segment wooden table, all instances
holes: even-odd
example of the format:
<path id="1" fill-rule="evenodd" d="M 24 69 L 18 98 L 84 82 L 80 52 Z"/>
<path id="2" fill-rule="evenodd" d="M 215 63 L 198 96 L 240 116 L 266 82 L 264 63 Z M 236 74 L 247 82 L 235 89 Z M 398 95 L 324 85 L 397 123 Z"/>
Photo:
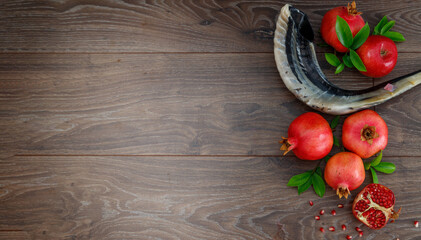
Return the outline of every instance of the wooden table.
<path id="1" fill-rule="evenodd" d="M 396 193 L 397 205 L 403 208 L 400 219 L 377 232 L 362 226 L 352 215 L 350 207 L 357 191 L 347 200 L 339 200 L 329 187 L 321 199 L 311 189 L 298 196 L 297 189 L 286 185 L 291 176 L 313 168 L 318 161 L 302 161 L 290 154 L 283 158 L 278 140 L 287 135 L 288 124 L 300 114 L 313 110 L 300 102 L 286 89 L 276 69 L 273 54 L 273 37 L 276 17 L 284 1 L 167 1 L 91 0 L 36 1 L 2 0 L 0 7 L 0 239 L 305 239 L 344 239 L 347 234 L 359 239 L 354 228 L 359 225 L 364 231 L 364 239 L 421 239 L 421 229 L 413 226 L 414 220 L 421 220 L 421 87 L 416 88 L 374 109 L 384 118 L 389 127 L 389 142 L 383 157 L 398 167 L 392 175 L 380 174 L 378 180 Z M 358 6 L 372 29 L 384 14 L 396 21 L 395 31 L 403 33 L 407 40 L 398 44 L 399 56 L 397 66 L 389 76 L 378 79 L 367 78 L 350 68 L 337 76 L 325 60 L 322 53 L 334 51 L 328 47 L 317 47 L 323 72 L 336 84 L 347 89 L 362 89 L 421 68 L 420 1 L 378 1 L 358 1 Z M 317 43 L 321 42 L 317 30 L 326 11 L 346 1 L 292 1 L 297 8 L 307 13 L 316 32 Z M 336 232 L 321 233 L 318 228 L 336 226 Z M 327 212 L 320 221 L 313 220 L 321 208 Z M 363 186 L 373 181 L 368 173 Z M 342 224 L 349 226 L 347 232 L 340 229 Z M 328 213 L 333 209 L 338 210 L 335 217 Z M 329 122 L 334 116 L 323 114 Z M 346 205 L 343 209 L 336 208 L 339 203 Z M 340 136 L 340 125 L 334 135 Z"/>

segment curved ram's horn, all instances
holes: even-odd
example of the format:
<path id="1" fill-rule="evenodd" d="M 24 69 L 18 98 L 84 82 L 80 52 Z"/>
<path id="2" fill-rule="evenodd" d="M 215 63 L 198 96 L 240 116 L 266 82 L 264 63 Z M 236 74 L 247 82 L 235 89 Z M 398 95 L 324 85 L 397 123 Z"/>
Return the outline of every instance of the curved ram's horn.
<path id="1" fill-rule="evenodd" d="M 362 90 L 347 90 L 339 88 L 327 80 L 318 63 L 313 42 L 314 34 L 307 17 L 304 13 L 290 5 L 286 4 L 282 9 L 278 18 L 277 23 L 274 41 L 274 51 L 276 64 L 281 77 L 288 89 L 300 100 L 316 110 L 331 114 L 345 114 L 374 106 L 384 102 L 420 84 L 421 82 L 421 72 L 420 70 L 411 74 L 397 78 L 374 87 Z M 393 84 L 395 89 L 392 93 L 384 89 L 387 83 Z"/>

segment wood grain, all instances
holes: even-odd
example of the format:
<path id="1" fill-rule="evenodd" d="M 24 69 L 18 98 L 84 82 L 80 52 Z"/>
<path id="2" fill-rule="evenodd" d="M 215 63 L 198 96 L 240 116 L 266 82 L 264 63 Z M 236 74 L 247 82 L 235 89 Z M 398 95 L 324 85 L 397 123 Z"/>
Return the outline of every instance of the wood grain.
<path id="1" fill-rule="evenodd" d="M 97 0 L 81 1 L 74 0 L 52 1 L 5 0 L 0 3 L 1 20 L 0 51 L 5 52 L 273 52 L 273 38 L 276 17 L 285 1 L 223 1 L 219 0 L 207 1 L 202 0 L 164 1 L 123 1 L 111 0 L 101 1 Z M 400 52 L 419 52 L 421 25 L 421 6 L 418 1 L 361 1 L 357 4 L 365 19 L 373 29 L 379 20 L 385 15 L 396 21 L 395 30 L 403 33 L 407 41 L 397 46 Z M 334 6 L 346 5 L 346 2 L 328 1 L 289 1 L 308 15 L 316 33 L 319 28 L 323 15 Z M 330 49 L 322 49 L 319 51 L 333 51 Z"/>
<path id="2" fill-rule="evenodd" d="M 418 158 L 385 158 L 397 165 L 397 171 L 391 175 L 379 175 L 379 180 L 396 192 L 397 206 L 404 207 L 399 220 L 383 229 L 374 231 L 362 226 L 351 214 L 351 200 L 338 200 L 333 190 L 327 189 L 325 198 L 321 199 L 310 190 L 297 197 L 296 188 L 287 187 L 286 183 L 291 176 L 313 168 L 316 163 L 298 160 L 294 158 L 176 157 L 81 157 L 16 157 L 0 162 L 0 229 L 15 229 L 24 231 L 33 239 L 238 239 L 319 239 L 323 236 L 327 239 L 341 239 L 350 234 L 356 237 L 355 226 L 361 226 L 367 239 L 417 239 L 421 237 L 420 231 L 413 227 L 413 221 L 421 215 L 419 190 L 421 165 Z M 334 226 L 339 229 L 342 224 L 346 224 L 349 230 L 322 234 L 318 227 Z M 328 212 L 337 209 L 337 216 L 324 215 L 320 221 L 313 220 L 321 208 Z M 339 203 L 345 204 L 345 208 L 339 209 L 335 206 Z M 313 208 L 308 205 L 309 199 L 315 202 Z M 368 175 L 363 186 L 372 181 Z"/>
<path id="3" fill-rule="evenodd" d="M 311 110 L 295 98 L 284 86 L 276 69 L 272 54 L 77 54 L 4 54 L 0 56 L 0 97 L 0 143 L 9 154 L 170 154 L 207 155 L 212 154 L 247 155 L 280 155 L 278 139 L 286 134 L 289 123 L 300 114 Z M 339 77 L 335 77 L 335 83 L 346 88 L 364 88 L 372 85 L 371 80 L 354 71 L 348 71 Z M 328 77 L 333 77 L 333 69 L 322 63 Z M 415 143 L 420 135 L 411 138 Z M 334 117 L 325 115 L 328 120 Z"/>

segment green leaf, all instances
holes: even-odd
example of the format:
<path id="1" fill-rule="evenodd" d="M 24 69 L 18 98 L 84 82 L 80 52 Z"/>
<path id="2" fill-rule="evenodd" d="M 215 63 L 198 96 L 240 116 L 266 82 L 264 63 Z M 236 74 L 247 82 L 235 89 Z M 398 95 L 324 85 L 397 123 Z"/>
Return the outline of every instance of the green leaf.
<path id="1" fill-rule="evenodd" d="M 387 32 L 394 26 L 395 22 L 396 21 L 391 21 L 389 22 L 383 26 L 380 32 L 380 35 L 382 35 Z"/>
<path id="2" fill-rule="evenodd" d="M 350 68 L 353 68 L 354 67 L 351 60 L 350 59 L 349 55 L 347 54 L 345 55 L 344 55 L 342 59 L 344 64 L 346 64 L 344 65 Z"/>
<path id="3" fill-rule="evenodd" d="M 338 115 L 336 116 L 332 119 L 332 120 L 330 124 L 331 129 L 335 129 L 339 122 L 340 118 L 340 116 Z"/>
<path id="4" fill-rule="evenodd" d="M 303 184 L 298 186 L 298 193 L 299 195 L 308 189 L 312 183 L 312 177 L 311 177 Z"/>
<path id="5" fill-rule="evenodd" d="M 335 146 L 340 147 L 339 141 L 338 140 L 334 134 L 333 137 L 333 143 Z"/>
<path id="6" fill-rule="evenodd" d="M 327 156 L 323 158 L 327 163 L 328 161 L 328 160 L 332 157 L 328 155 L 329 156 Z"/>
<path id="7" fill-rule="evenodd" d="M 352 49 L 358 49 L 367 39 L 370 33 L 370 28 L 368 24 L 369 23 L 366 23 L 363 28 L 361 28 L 359 32 L 355 35 L 351 48 Z"/>
<path id="8" fill-rule="evenodd" d="M 313 175 L 312 180 L 313 184 L 313 188 L 317 195 L 321 197 L 323 197 L 324 194 L 326 189 L 325 183 L 323 179 L 320 175 L 316 173 L 316 174 Z"/>
<path id="9" fill-rule="evenodd" d="M 338 67 L 341 63 L 341 62 L 336 55 L 335 55 L 331 53 L 325 53 L 325 57 L 328 63 L 333 66 Z"/>
<path id="10" fill-rule="evenodd" d="M 320 167 L 317 167 L 315 172 L 321 176 L 322 176 L 322 172 Z"/>
<path id="11" fill-rule="evenodd" d="M 353 40 L 353 36 L 349 26 L 347 22 L 342 18 L 338 16 L 337 15 L 337 19 L 335 27 L 336 33 L 339 40 L 342 44 L 344 46 L 347 48 L 349 48 L 352 44 Z"/>
<path id="12" fill-rule="evenodd" d="M 336 74 L 338 74 L 343 71 L 344 67 L 344 64 L 342 63 L 336 68 L 335 73 Z"/>
<path id="13" fill-rule="evenodd" d="M 385 33 L 382 35 L 389 38 L 393 41 L 398 42 L 402 42 L 406 40 L 401 33 L 389 31 Z"/>
<path id="14" fill-rule="evenodd" d="M 365 72 L 367 71 L 366 68 L 361 59 L 358 55 L 354 50 L 350 49 L 350 58 L 352 62 L 353 65 L 360 71 Z"/>
<path id="15" fill-rule="evenodd" d="M 382 150 L 380 150 L 380 152 L 378 156 L 374 159 L 371 161 L 371 166 L 375 167 L 376 166 L 381 162 L 382 158 Z"/>
<path id="16" fill-rule="evenodd" d="M 364 165 L 365 170 L 369 170 L 371 166 L 371 163 L 369 162 L 365 162 Z"/>
<path id="17" fill-rule="evenodd" d="M 379 183 L 378 180 L 377 174 L 373 168 L 370 168 L 373 180 L 373 183 Z"/>
<path id="18" fill-rule="evenodd" d="M 384 16 L 379 22 L 374 29 L 373 35 L 377 35 L 381 33 L 380 32 L 384 25 L 388 22 L 387 17 L 388 16 Z"/>
<path id="19" fill-rule="evenodd" d="M 303 184 L 310 178 L 312 171 L 306 171 L 306 172 L 296 175 L 290 178 L 289 183 L 288 181 L 287 186 L 293 187 L 302 185 Z"/>
<path id="20" fill-rule="evenodd" d="M 377 171 L 382 172 L 388 174 L 392 173 L 396 170 L 396 166 L 392 163 L 388 162 L 380 162 L 377 166 L 373 166 Z"/>

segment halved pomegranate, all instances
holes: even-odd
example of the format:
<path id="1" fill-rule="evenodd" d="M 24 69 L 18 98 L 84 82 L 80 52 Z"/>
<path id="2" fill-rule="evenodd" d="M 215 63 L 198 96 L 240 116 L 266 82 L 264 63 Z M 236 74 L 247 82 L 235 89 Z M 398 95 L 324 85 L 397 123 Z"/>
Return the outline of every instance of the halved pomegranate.
<path id="1" fill-rule="evenodd" d="M 368 185 L 358 194 L 354 200 L 352 210 L 355 217 L 360 221 L 372 229 L 380 229 L 384 227 L 387 223 L 390 218 L 393 221 L 398 218 L 401 208 L 396 212 L 395 212 L 393 208 L 395 203 L 395 197 L 393 192 L 388 188 L 380 184 L 373 183 Z"/>

